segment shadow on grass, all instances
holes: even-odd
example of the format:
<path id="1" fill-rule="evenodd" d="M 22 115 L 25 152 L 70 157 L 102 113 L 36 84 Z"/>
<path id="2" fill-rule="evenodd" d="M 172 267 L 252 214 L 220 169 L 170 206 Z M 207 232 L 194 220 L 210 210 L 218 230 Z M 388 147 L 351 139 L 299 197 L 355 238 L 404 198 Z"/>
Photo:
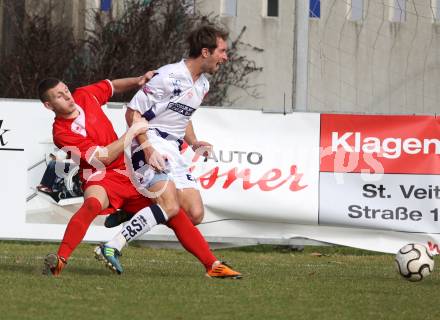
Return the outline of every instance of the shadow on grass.
<path id="1" fill-rule="evenodd" d="M 64 272 L 68 272 L 71 274 L 75 274 L 83 276 L 89 276 L 93 277 L 97 276 L 110 277 L 120 278 L 121 276 L 107 269 L 103 266 L 102 267 L 102 268 L 89 267 L 85 266 L 68 266 L 66 270 L 64 270 Z"/>
<path id="2" fill-rule="evenodd" d="M 9 272 L 13 273 L 30 274 L 41 274 L 43 269 L 41 264 L 41 268 L 37 269 L 35 265 L 22 264 L 18 263 L 0 263 L 0 273 L 5 273 Z"/>
<path id="3" fill-rule="evenodd" d="M 345 255 L 368 256 L 385 255 L 385 253 L 365 250 L 350 247 L 338 246 L 301 246 L 279 245 L 256 245 L 254 246 L 249 246 L 233 248 L 223 249 L 216 249 L 219 250 L 225 250 L 242 252 L 257 253 L 279 253 L 284 254 L 295 253 L 307 255 L 313 253 L 321 253 L 324 255 Z"/>

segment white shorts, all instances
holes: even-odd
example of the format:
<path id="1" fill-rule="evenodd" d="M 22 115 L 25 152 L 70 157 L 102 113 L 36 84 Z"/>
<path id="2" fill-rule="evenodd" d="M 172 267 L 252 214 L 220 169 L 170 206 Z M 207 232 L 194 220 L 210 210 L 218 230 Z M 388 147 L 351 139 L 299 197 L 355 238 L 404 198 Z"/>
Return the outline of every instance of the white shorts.
<path id="1" fill-rule="evenodd" d="M 174 182 L 177 189 L 182 189 L 189 188 L 198 189 L 196 181 L 189 170 L 189 165 L 180 153 L 180 149 L 181 141 L 174 139 L 167 139 L 160 136 L 165 136 L 163 132 L 158 131 L 155 129 L 151 129 L 147 132 L 149 141 L 155 150 L 161 154 L 167 156 L 167 167 L 165 171 L 158 173 L 147 164 L 146 164 L 143 150 L 137 150 L 139 145 L 134 139 L 131 149 L 131 157 L 135 177 L 139 183 L 143 188 L 148 189 L 156 183 L 160 181 L 170 180 Z"/>

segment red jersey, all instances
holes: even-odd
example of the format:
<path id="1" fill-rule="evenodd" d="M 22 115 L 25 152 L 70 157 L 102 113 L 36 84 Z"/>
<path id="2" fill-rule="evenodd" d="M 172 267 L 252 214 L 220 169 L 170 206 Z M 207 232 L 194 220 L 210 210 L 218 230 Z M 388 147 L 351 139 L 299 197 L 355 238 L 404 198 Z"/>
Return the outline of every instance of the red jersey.
<path id="1" fill-rule="evenodd" d="M 104 147 L 117 140 L 118 138 L 110 121 L 102 110 L 102 105 L 106 104 L 113 93 L 113 88 L 110 80 L 105 80 L 91 85 L 79 88 L 72 94 L 80 115 L 74 119 L 65 119 L 56 117 L 53 126 L 53 139 L 56 146 L 60 148 L 69 148 L 73 154 L 72 158 L 80 159 L 80 170 L 91 169 L 93 173 L 97 171 L 88 161 L 92 158 L 93 154 L 97 148 Z M 114 213 L 114 209 L 123 208 L 129 212 L 136 212 L 145 207 L 151 204 L 150 200 L 142 196 L 133 185 L 127 175 L 121 174 L 121 170 L 125 171 L 124 155 L 122 152 L 115 161 L 105 167 L 105 175 L 95 174 L 96 179 L 85 180 L 82 174 L 84 191 L 88 186 L 97 185 L 102 186 L 106 191 L 110 204 L 110 208 L 101 212 L 101 214 Z"/>
<path id="2" fill-rule="evenodd" d="M 79 111 L 79 116 L 73 119 L 55 118 L 53 125 L 53 138 L 55 145 L 59 148 L 68 148 L 72 150 L 72 158 L 80 159 L 80 169 L 92 169 L 93 173 L 97 170 L 88 162 L 98 147 L 104 147 L 117 140 L 118 138 L 111 123 L 102 110 L 102 106 L 108 102 L 113 93 L 113 88 L 110 80 L 104 80 L 97 83 L 79 88 L 74 91 L 72 95 Z M 106 171 L 115 169 L 125 170 L 124 156 L 123 152 L 118 158 L 106 167 Z"/>

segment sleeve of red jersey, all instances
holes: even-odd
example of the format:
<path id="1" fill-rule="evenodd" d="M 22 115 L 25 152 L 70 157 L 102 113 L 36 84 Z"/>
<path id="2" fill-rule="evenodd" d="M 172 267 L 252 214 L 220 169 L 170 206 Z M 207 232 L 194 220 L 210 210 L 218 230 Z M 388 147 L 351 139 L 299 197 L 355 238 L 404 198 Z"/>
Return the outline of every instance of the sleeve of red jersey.
<path id="1" fill-rule="evenodd" d="M 107 103 L 112 96 L 114 92 L 114 89 L 111 81 L 107 79 L 108 80 L 103 80 L 93 84 L 79 88 L 78 90 L 84 90 L 93 95 L 101 106 Z"/>
<path id="2" fill-rule="evenodd" d="M 70 152 L 72 156 L 72 160 L 76 162 L 80 159 L 92 165 L 90 161 L 94 156 L 98 150 L 102 148 L 101 146 L 98 146 L 90 139 L 74 133 L 65 132 L 61 135 L 54 136 L 54 142 L 56 146 L 66 152 Z"/>

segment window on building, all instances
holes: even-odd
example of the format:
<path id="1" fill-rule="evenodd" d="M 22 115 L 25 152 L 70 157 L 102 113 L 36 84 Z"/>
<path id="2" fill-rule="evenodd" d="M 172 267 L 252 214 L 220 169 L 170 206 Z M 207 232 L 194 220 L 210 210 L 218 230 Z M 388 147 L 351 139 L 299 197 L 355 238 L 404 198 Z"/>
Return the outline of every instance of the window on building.
<path id="1" fill-rule="evenodd" d="M 389 0 L 389 20 L 392 22 L 405 22 L 406 20 L 406 0 Z"/>
<path id="2" fill-rule="evenodd" d="M 221 3 L 221 15 L 224 16 L 229 16 L 234 17 L 232 16 L 237 16 L 237 0 L 222 0 Z"/>
<path id="3" fill-rule="evenodd" d="M 100 3 L 100 10 L 105 12 L 109 12 L 111 11 L 112 1 L 113 0 L 101 0 Z"/>
<path id="4" fill-rule="evenodd" d="M 267 0 L 267 16 L 272 17 L 278 17 L 279 13 L 278 14 L 279 6 L 278 0 Z"/>
<path id="5" fill-rule="evenodd" d="M 320 0 L 310 0 L 309 9 L 309 17 L 312 18 L 320 18 Z"/>
<path id="6" fill-rule="evenodd" d="M 362 21 L 363 19 L 363 10 L 364 0 L 351 0 L 347 1 L 347 19 L 351 21 Z"/>
<path id="7" fill-rule="evenodd" d="M 191 15 L 195 14 L 195 0 L 183 0 L 183 3 L 186 9 L 186 13 Z"/>

